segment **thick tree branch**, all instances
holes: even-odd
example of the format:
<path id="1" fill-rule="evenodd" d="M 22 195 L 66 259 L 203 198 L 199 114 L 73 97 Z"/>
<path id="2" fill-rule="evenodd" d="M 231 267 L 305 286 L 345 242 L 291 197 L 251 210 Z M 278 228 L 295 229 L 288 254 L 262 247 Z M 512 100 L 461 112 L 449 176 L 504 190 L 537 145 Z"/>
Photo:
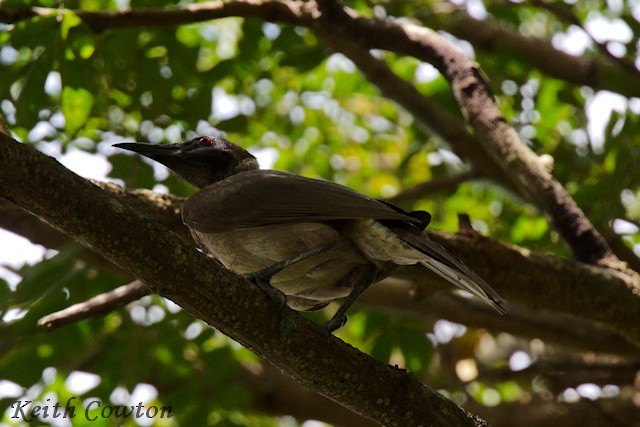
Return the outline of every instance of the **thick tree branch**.
<path id="1" fill-rule="evenodd" d="M 149 190 L 139 189 L 126 189 L 115 184 L 91 181 L 97 186 L 106 190 L 113 196 L 125 204 L 134 208 L 177 234 L 187 243 L 192 243 L 193 240 L 188 229 L 182 225 L 180 214 L 181 207 L 184 200 L 172 195 L 162 195 Z M 0 196 L 0 227 L 29 239 L 33 243 L 53 249 L 63 249 L 69 242 L 69 237 L 65 234 L 45 223 L 32 214 Z M 79 258 L 93 265 L 97 265 L 119 275 L 128 275 L 122 269 L 91 250 L 87 249 L 79 253 Z"/>
<path id="2" fill-rule="evenodd" d="M 570 314 L 579 318 L 588 318 L 602 323 L 612 328 L 640 348 L 640 297 L 640 276 L 631 270 L 624 272 L 607 268 L 601 268 L 546 256 L 513 246 L 493 241 L 474 232 L 456 234 L 457 238 L 452 239 L 444 233 L 430 232 L 431 237 L 448 248 L 482 276 L 490 278 L 490 284 L 505 298 L 535 310 L 548 310 L 552 312 Z M 483 258 L 477 257 L 480 253 L 484 254 Z M 627 321 L 632 318 L 637 319 L 631 322 Z"/>
<path id="3" fill-rule="evenodd" d="M 429 29 L 408 24 L 403 25 L 363 18 L 348 9 L 337 19 L 317 19 L 313 29 L 333 46 L 342 46 L 343 53 L 363 57 L 362 48 L 380 48 L 415 57 L 428 62 L 435 66 L 448 80 L 465 117 L 473 129 L 478 145 L 489 155 L 515 188 L 531 203 L 548 215 L 554 227 L 568 244 L 579 261 L 623 268 L 606 243 L 559 182 L 555 180 L 543 162 L 527 147 L 513 128 L 507 124 L 494 101 L 489 87 L 476 63 L 471 60 L 435 32 Z"/>
<path id="4" fill-rule="evenodd" d="M 147 27 L 166 27 L 234 16 L 253 17 L 296 25 L 309 25 L 313 18 L 313 13 L 316 8 L 315 3 L 307 3 L 300 1 L 241 0 L 224 2 L 215 1 L 188 5 L 180 8 L 154 8 L 126 9 L 110 12 L 99 12 L 79 10 L 72 11 L 96 32 L 101 32 L 109 29 Z M 58 13 L 61 9 L 38 7 L 15 9 L 0 8 L 0 22 L 12 23 L 38 16 L 44 16 Z"/>
<path id="5" fill-rule="evenodd" d="M 632 342 L 640 342 L 640 336 L 633 338 L 633 330 L 640 322 L 640 303 L 637 274 L 630 276 L 600 268 L 591 268 L 500 243 L 472 233 L 447 234 L 428 231 L 430 235 L 490 280 L 492 286 L 501 294 L 522 307 L 510 310 L 507 316 L 499 317 L 471 301 L 452 296 L 436 295 L 421 299 L 412 298 L 404 285 L 399 288 L 392 285 L 373 287 L 362 299 L 385 309 L 402 309 L 422 315 L 428 313 L 471 326 L 500 330 L 524 336 L 537 337 L 587 350 L 605 352 L 609 349 L 617 354 L 636 355 L 639 347 L 631 347 L 622 335 Z M 189 233 L 176 211 L 182 203 L 182 199 L 171 195 L 158 195 L 148 190 L 131 190 L 104 183 L 103 188 L 117 198 L 133 206 L 146 216 L 180 234 L 188 243 L 192 244 Z M 36 229 L 41 243 L 47 245 L 47 234 L 57 236 L 53 241 L 63 247 L 69 239 L 12 203 L 0 200 L 0 226 L 18 233 Z M 440 281 L 423 268 L 416 266 L 398 272 L 393 276 L 412 281 L 429 290 Z M 546 308 L 550 313 L 540 314 L 539 308 Z M 93 255 L 104 266 L 103 257 Z M 593 322 L 602 322 L 609 327 L 604 327 Z M 377 295 L 369 301 L 369 293 Z M 569 313 L 569 316 L 551 313 Z M 18 223 L 20 228 L 11 228 Z"/>
<path id="6" fill-rule="evenodd" d="M 370 287 L 360 298 L 359 303 L 375 309 L 393 310 L 401 313 L 437 319 L 445 319 L 471 327 L 507 332 L 517 336 L 532 338 L 539 338 L 547 342 L 587 351 L 629 356 L 636 358 L 640 357 L 640 349 L 632 344 L 610 328 L 596 322 L 572 316 L 530 309 L 521 305 L 509 304 L 507 316 L 496 316 L 492 309 L 479 301 L 446 292 L 421 292 L 421 287 L 417 291 L 408 281 L 388 280 Z"/>
<path id="7" fill-rule="evenodd" d="M 382 364 L 359 352 L 287 308 L 281 309 L 278 304 L 247 281 L 222 268 L 192 246 L 186 244 L 174 234 L 125 205 L 94 185 L 72 173 L 54 160 L 0 134 L 0 194 L 74 237 L 145 282 L 151 284 L 154 291 L 166 297 L 268 360 L 308 387 L 371 419 L 386 425 L 461 425 L 476 426 L 485 424 L 438 393 L 421 384 L 414 376 L 405 371 Z"/>
<path id="8" fill-rule="evenodd" d="M 546 74 L 574 84 L 590 86 L 595 89 L 609 90 L 629 97 L 640 96 L 640 81 L 633 69 L 600 58 L 587 55 L 579 57 L 568 54 L 554 48 L 548 40 L 523 35 L 501 23 L 491 19 L 478 20 L 456 9 L 440 13 L 429 8 L 424 10 L 418 10 L 415 17 L 428 24 L 437 20 L 438 28 L 468 41 L 478 48 L 488 51 L 505 49 L 518 54 L 522 59 Z M 302 21 L 310 20 L 315 7 L 294 1 L 248 1 L 210 2 L 186 6 L 180 9 L 144 9 L 103 12 L 77 11 L 78 15 L 97 32 L 119 28 L 151 26 L 171 26 L 231 16 L 247 16 L 296 25 L 304 25 Z M 13 23 L 36 16 L 43 16 L 59 11 L 53 8 L 34 7 L 21 9 L 0 8 L 0 22 Z M 393 13 L 396 9 L 393 4 L 384 3 Z M 542 7 L 550 7 L 546 2 L 535 2 Z"/>

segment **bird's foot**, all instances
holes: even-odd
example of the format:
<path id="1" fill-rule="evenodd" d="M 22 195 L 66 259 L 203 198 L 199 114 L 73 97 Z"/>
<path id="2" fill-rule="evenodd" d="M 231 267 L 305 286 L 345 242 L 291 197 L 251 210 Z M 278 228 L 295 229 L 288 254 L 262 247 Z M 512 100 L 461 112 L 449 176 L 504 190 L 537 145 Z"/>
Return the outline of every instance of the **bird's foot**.
<path id="1" fill-rule="evenodd" d="M 322 245 L 311 249 L 299 255 L 274 264 L 268 267 L 255 272 L 246 274 L 245 277 L 257 283 L 259 282 L 270 283 L 272 277 L 276 274 L 288 267 L 296 263 L 318 254 L 326 251 L 335 245 L 331 244 L 332 245 Z"/>
<path id="2" fill-rule="evenodd" d="M 250 273 L 243 276 L 254 283 L 270 297 L 279 304 L 279 311 L 283 310 L 287 302 L 287 298 L 285 294 L 281 291 L 270 284 L 269 280 L 265 280 L 260 277 L 256 276 L 256 273 Z"/>
<path id="3" fill-rule="evenodd" d="M 330 333 L 342 327 L 347 321 L 347 316 L 336 313 L 331 319 L 324 324 L 324 328 Z"/>
<path id="4" fill-rule="evenodd" d="M 295 257 L 279 262 L 261 270 L 251 273 L 245 274 L 244 277 L 255 283 L 264 291 L 276 301 L 280 303 L 280 309 L 282 310 L 286 304 L 287 300 L 286 295 L 276 288 L 271 285 L 271 280 L 273 276 L 288 267 L 298 262 L 318 254 L 326 251 L 335 245 L 333 243 L 328 245 L 322 245 L 311 249 Z"/>
<path id="5" fill-rule="evenodd" d="M 280 312 L 285 308 L 287 301 L 287 297 L 283 292 L 276 288 L 270 285 L 263 289 L 273 300 L 277 302 L 279 307 L 278 310 Z"/>
<path id="6" fill-rule="evenodd" d="M 377 273 L 377 268 L 372 265 L 365 265 L 355 269 L 348 275 L 343 278 L 338 284 L 352 287 L 352 291 L 343 301 L 341 305 L 333 316 L 323 327 L 331 333 L 343 326 L 347 321 L 346 312 L 356 300 L 361 293 L 368 288 L 375 278 Z"/>

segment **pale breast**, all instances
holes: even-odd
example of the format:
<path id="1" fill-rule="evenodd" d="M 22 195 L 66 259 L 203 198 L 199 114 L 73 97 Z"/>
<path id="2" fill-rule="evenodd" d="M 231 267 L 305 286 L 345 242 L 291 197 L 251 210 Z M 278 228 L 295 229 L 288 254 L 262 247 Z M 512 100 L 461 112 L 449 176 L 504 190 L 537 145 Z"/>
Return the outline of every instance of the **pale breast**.
<path id="1" fill-rule="evenodd" d="M 228 268 L 239 274 L 251 273 L 269 267 L 278 262 L 292 258 L 318 246 L 325 245 L 334 245 L 338 239 L 338 234 L 332 227 L 319 223 L 294 223 L 292 224 L 276 224 L 252 228 L 247 228 L 220 233 L 210 234 L 192 231 L 194 235 L 201 244 L 205 248 Z"/>

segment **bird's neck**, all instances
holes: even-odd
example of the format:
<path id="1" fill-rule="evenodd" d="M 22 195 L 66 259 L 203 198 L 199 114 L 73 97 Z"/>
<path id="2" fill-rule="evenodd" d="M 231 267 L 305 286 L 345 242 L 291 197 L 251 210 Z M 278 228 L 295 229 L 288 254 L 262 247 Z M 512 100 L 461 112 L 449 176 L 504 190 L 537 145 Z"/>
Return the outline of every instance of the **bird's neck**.
<path id="1" fill-rule="evenodd" d="M 249 157 L 244 159 L 243 159 L 231 169 L 231 173 L 224 178 L 232 175 L 243 172 L 259 169 L 259 165 L 255 157 Z"/>
<path id="2" fill-rule="evenodd" d="M 259 165 L 257 161 L 254 157 L 247 157 L 220 169 L 209 170 L 210 173 L 201 173 L 193 175 L 188 181 L 200 188 L 213 183 L 221 181 L 232 176 L 240 173 L 259 169 Z"/>

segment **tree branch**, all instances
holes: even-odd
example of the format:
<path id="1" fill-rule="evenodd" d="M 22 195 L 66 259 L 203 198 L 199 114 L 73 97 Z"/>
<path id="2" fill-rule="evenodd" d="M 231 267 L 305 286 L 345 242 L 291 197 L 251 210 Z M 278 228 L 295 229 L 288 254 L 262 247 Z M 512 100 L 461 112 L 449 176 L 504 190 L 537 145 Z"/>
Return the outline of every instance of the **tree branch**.
<path id="1" fill-rule="evenodd" d="M 111 12 L 100 12 L 77 10 L 72 11 L 97 33 L 110 29 L 148 27 L 161 27 L 174 26 L 234 16 L 253 17 L 295 25 L 308 25 L 313 18 L 312 13 L 316 8 L 314 3 L 306 3 L 301 1 L 241 0 L 236 0 L 225 2 L 214 1 L 189 5 L 179 8 L 155 8 L 123 9 Z M 23 20 L 38 16 L 44 16 L 59 13 L 61 9 L 38 7 L 16 9 L 0 8 L 0 22 L 11 24 Z"/>
<path id="2" fill-rule="evenodd" d="M 47 331 L 51 331 L 55 329 L 87 319 L 101 317 L 149 294 L 149 288 L 137 279 L 129 284 L 121 286 L 109 292 L 104 293 L 92 298 L 41 318 L 38 322 L 39 326 Z"/>
<path id="3" fill-rule="evenodd" d="M 518 53 L 522 59 L 547 75 L 575 84 L 589 86 L 597 90 L 609 90 L 629 97 L 640 96 L 640 83 L 636 71 L 601 58 L 588 55 L 574 56 L 556 49 L 546 40 L 535 37 L 525 36 L 501 23 L 491 19 L 478 20 L 461 11 L 439 13 L 429 8 L 416 11 L 416 17 L 427 23 L 436 18 L 441 29 L 468 41 L 478 48 L 487 51 L 494 51 L 501 48 Z M 179 25 L 232 16 L 247 16 L 296 25 L 304 25 L 302 21 L 309 21 L 314 8 L 295 1 L 245 1 L 211 2 L 186 6 L 180 9 L 140 9 L 105 12 L 75 11 L 96 32 L 119 28 Z M 13 23 L 33 17 L 57 13 L 60 9 L 37 7 L 16 9 L 0 8 L 0 22 Z M 384 5 L 394 12 L 393 3 Z M 546 2 L 536 2 L 547 8 Z"/>
<path id="4" fill-rule="evenodd" d="M 164 228 L 133 210 L 94 185 L 72 173 L 54 160 L 0 134 L 0 194 L 62 230 L 117 264 L 152 287 L 155 292 L 169 299 L 271 362 L 306 386 L 373 420 L 386 425 L 452 425 L 478 426 L 484 423 L 435 391 L 423 385 L 408 372 L 382 364 L 359 352 L 291 310 L 284 308 L 249 282 L 223 268 Z"/>
<path id="5" fill-rule="evenodd" d="M 408 111 L 421 123 L 443 138 L 459 156 L 471 162 L 480 174 L 491 179 L 519 195 L 519 189 L 512 185 L 507 175 L 498 167 L 493 159 L 485 151 L 475 148 L 482 143 L 468 132 L 464 125 L 459 119 L 437 103 L 422 95 L 413 85 L 397 76 L 384 62 L 373 57 L 367 50 L 344 39 L 332 37 L 328 32 L 327 37 L 321 36 L 335 51 L 343 53 L 354 63 L 368 80 L 377 87 L 384 96 L 396 102 Z"/>
<path id="6" fill-rule="evenodd" d="M 545 388 L 555 394 L 560 394 L 569 387 L 576 387 L 582 384 L 589 383 L 601 386 L 612 384 L 623 386 L 633 385 L 640 368 L 640 364 L 636 360 L 630 361 L 620 360 L 615 358 L 608 362 L 591 363 L 577 360 L 543 360 L 539 360 L 522 370 L 514 371 L 506 367 L 495 369 L 480 369 L 479 378 L 486 384 L 500 383 L 506 381 L 517 381 L 523 383 L 530 383 L 541 377 L 545 377 Z"/>
<path id="7" fill-rule="evenodd" d="M 636 272 L 640 273 L 640 259 L 630 247 L 626 245 L 621 236 L 615 233 L 609 225 L 604 225 L 604 231 L 603 233 L 608 243 L 618 258 L 625 262 Z"/>
<path id="8" fill-rule="evenodd" d="M 637 80 L 640 75 L 639 71 L 633 63 L 624 57 L 619 57 L 615 56 L 610 52 L 605 43 L 599 42 L 584 26 L 576 14 L 566 8 L 559 7 L 553 4 L 538 0 L 532 0 L 531 4 L 542 9 L 546 10 L 565 23 L 579 27 L 587 34 L 591 41 L 603 55 L 609 59 L 611 63 L 618 65 L 621 71 L 626 71 L 629 77 L 631 77 L 633 81 Z"/>
<path id="9" fill-rule="evenodd" d="M 422 315 L 428 313 L 472 326 L 501 330 L 524 336 L 533 336 L 593 351 L 610 351 L 626 355 L 636 354 L 640 346 L 630 347 L 629 342 L 640 343 L 640 331 L 634 331 L 640 322 L 639 276 L 613 272 L 603 268 L 590 267 L 531 252 L 525 249 L 505 245 L 474 233 L 446 234 L 426 230 L 430 235 L 485 277 L 491 278 L 491 285 L 511 302 L 520 304 L 522 309 L 515 305 L 504 318 L 487 312 L 472 301 L 451 296 L 436 295 L 423 299 L 412 299 L 405 287 L 375 286 L 368 292 L 378 294 L 370 303 L 386 309 L 402 308 Z M 130 190 L 110 184 L 102 184 L 103 188 L 117 198 L 138 208 L 141 213 L 181 235 L 188 244 L 193 244 L 188 231 L 176 210 L 181 206 L 183 199 L 170 195 L 156 195 L 148 190 Z M 46 241 L 49 234 L 60 235 L 56 243 L 62 246 L 68 242 L 66 237 L 10 202 L 0 200 L 0 226 L 15 232 L 38 230 L 37 236 Z M 415 282 L 427 290 L 439 284 L 439 279 L 422 267 L 414 266 L 394 273 L 394 277 Z M 93 255 L 100 264 L 110 266 L 102 257 Z M 3 221 L 18 216 L 19 221 Z M 607 328 L 593 322 L 603 322 Z M 10 227 L 20 223 L 19 229 Z M 540 314 L 540 307 L 548 311 Z"/>
<path id="10" fill-rule="evenodd" d="M 509 303 L 506 316 L 496 316 L 492 309 L 479 301 L 447 292 L 428 292 L 425 296 L 419 287 L 416 295 L 415 287 L 408 282 L 395 279 L 385 281 L 370 287 L 359 299 L 358 303 L 374 309 L 391 310 L 406 314 L 437 319 L 443 319 L 473 327 L 505 332 L 518 336 L 532 338 L 539 338 L 543 341 L 587 351 L 635 357 L 640 357 L 640 349 L 612 329 L 594 321 L 568 315 L 534 310 L 525 306 Z"/>
<path id="11" fill-rule="evenodd" d="M 554 48 L 548 40 L 544 40 L 537 37 L 523 35 L 501 23 L 489 18 L 481 20 L 473 18 L 462 12 L 457 12 L 452 16 L 447 15 L 442 21 L 442 29 L 462 39 L 469 41 L 474 47 L 489 52 L 503 50 L 517 54 L 518 58 L 550 76 L 577 85 L 585 85 L 597 90 L 609 90 L 629 97 L 640 96 L 640 83 L 637 70 L 634 72 L 625 65 L 615 63 L 597 56 L 589 55 L 577 56 L 571 55 Z"/>
<path id="12" fill-rule="evenodd" d="M 438 190 L 445 189 L 455 188 L 462 183 L 481 177 L 482 175 L 478 172 L 474 170 L 469 170 L 455 175 L 445 176 L 427 181 L 423 183 L 418 184 L 413 187 L 405 189 L 393 197 L 387 199 L 389 202 L 396 203 L 422 198 Z"/>
<path id="13" fill-rule="evenodd" d="M 542 161 L 521 140 L 517 132 L 507 124 L 494 101 L 490 90 L 478 66 L 434 31 L 414 25 L 366 18 L 332 1 L 323 3 L 329 12 L 323 14 L 314 2 L 244 0 L 221 3 L 217 2 L 192 5 L 181 9 L 147 9 L 127 10 L 107 13 L 76 11 L 77 15 L 96 31 L 112 28 L 139 26 L 160 26 L 175 25 L 229 16 L 259 17 L 263 19 L 308 27 L 334 47 L 342 45 L 348 56 L 365 54 L 357 50 L 378 48 L 416 57 L 435 66 L 449 81 L 463 114 L 474 131 L 479 151 L 469 147 L 470 152 L 483 152 L 492 159 L 498 171 L 506 176 L 509 183 L 531 203 L 548 215 L 552 224 L 572 250 L 578 260 L 592 264 L 599 264 L 621 269 L 625 268 L 611 251 L 602 236 L 598 233 L 559 182 L 555 180 Z M 50 13 L 58 9 L 31 8 L 23 12 L 4 10 L 0 18 L 9 22 L 29 16 Z M 481 164 L 477 164 L 478 169 L 485 172 Z M 492 170 L 488 176 L 495 174 Z"/>
<path id="14" fill-rule="evenodd" d="M 502 404 L 494 408 L 488 407 L 472 401 L 467 402 L 465 406 L 491 420 L 491 425 L 495 427 L 512 427 L 516 419 L 518 427 L 580 427 L 584 426 L 599 427 L 627 426 L 632 425 L 638 418 L 638 407 L 632 398 L 623 397 L 601 398 L 594 401 L 583 399 L 576 402 L 566 402 L 547 399 L 540 397 L 529 399 L 525 402 L 514 402 Z"/>
<path id="15" fill-rule="evenodd" d="M 524 249 L 494 241 L 475 232 L 467 232 L 457 233 L 455 239 L 445 234 L 432 231 L 429 236 L 454 253 L 481 276 L 491 278 L 490 283 L 502 297 L 535 310 L 547 310 L 552 312 L 569 314 L 582 319 L 588 318 L 609 326 L 640 349 L 640 322 L 640 300 L 640 276 L 631 270 L 624 272 L 612 269 L 597 267 L 547 256 Z M 419 278 L 417 272 L 408 270 L 405 278 L 414 280 Z M 631 318 L 638 319 L 629 322 Z"/>
<path id="16" fill-rule="evenodd" d="M 623 268 L 604 240 L 558 181 L 554 179 L 544 163 L 524 144 L 515 130 L 507 124 L 494 101 L 491 91 L 477 64 L 468 58 L 439 35 L 430 29 L 409 24 L 400 24 L 374 20 L 361 17 L 351 10 L 345 10 L 344 15 L 336 20 L 317 19 L 313 27 L 314 32 L 334 46 L 341 46 L 341 50 L 349 57 L 355 56 L 364 57 L 363 48 L 380 48 L 415 57 L 428 62 L 435 66 L 447 79 L 466 119 L 473 129 L 480 148 L 487 153 L 512 184 L 531 203 L 548 215 L 554 227 L 568 244 L 578 260 L 589 263 L 606 265 L 618 268 Z"/>

